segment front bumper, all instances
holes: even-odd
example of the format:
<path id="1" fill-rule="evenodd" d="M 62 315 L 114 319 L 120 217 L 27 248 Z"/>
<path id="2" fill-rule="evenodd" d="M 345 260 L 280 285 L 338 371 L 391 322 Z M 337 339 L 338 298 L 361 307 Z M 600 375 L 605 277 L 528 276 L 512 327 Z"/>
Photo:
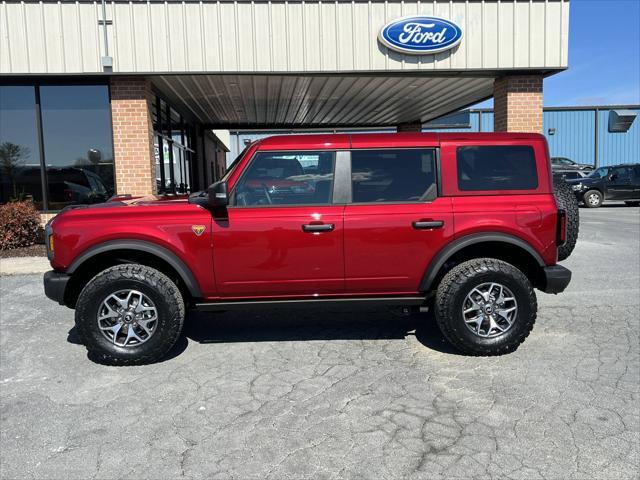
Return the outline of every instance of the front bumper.
<path id="1" fill-rule="evenodd" d="M 556 294 L 564 291 L 570 282 L 572 274 L 571 271 L 564 267 L 559 265 L 543 267 L 543 286 L 541 290 L 546 293 Z"/>
<path id="2" fill-rule="evenodd" d="M 46 272 L 43 279 L 45 295 L 50 299 L 55 301 L 61 305 L 65 305 L 64 296 L 68 282 L 71 278 L 69 275 L 52 270 Z"/>

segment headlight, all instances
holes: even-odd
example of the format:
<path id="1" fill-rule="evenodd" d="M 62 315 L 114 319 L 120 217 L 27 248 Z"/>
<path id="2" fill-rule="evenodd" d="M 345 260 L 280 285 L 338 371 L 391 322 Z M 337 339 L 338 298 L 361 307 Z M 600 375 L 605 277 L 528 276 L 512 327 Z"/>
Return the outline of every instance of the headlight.
<path id="1" fill-rule="evenodd" d="M 576 184 L 572 185 L 572 190 L 574 191 L 578 191 L 582 190 L 583 186 L 581 183 Z"/>

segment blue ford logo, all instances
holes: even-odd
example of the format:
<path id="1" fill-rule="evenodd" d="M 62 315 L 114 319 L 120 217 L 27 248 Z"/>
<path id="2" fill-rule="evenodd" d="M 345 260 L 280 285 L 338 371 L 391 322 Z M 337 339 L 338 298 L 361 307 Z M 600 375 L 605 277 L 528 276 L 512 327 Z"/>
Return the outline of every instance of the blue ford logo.
<path id="1" fill-rule="evenodd" d="M 441 18 L 424 16 L 411 16 L 394 20 L 388 23 L 380 30 L 379 37 L 380 42 L 392 49 L 400 52 L 412 54 L 431 54 L 450 49 L 459 44 L 462 38 L 462 29 L 452 22 Z"/>

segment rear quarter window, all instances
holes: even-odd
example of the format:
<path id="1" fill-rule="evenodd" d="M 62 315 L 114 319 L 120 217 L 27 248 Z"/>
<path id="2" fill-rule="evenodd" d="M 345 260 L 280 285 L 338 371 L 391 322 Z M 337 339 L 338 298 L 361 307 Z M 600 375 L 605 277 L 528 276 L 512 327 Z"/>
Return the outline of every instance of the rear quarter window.
<path id="1" fill-rule="evenodd" d="M 530 146 L 466 146 L 457 148 L 456 153 L 458 188 L 462 191 L 520 190 L 529 190 L 536 189 L 538 185 L 538 180 L 534 149 Z"/>

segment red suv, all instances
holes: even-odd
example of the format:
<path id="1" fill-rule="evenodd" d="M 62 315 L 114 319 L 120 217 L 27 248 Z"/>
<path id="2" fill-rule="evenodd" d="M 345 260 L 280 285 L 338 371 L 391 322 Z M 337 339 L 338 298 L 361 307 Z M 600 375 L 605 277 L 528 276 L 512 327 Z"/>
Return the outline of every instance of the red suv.
<path id="1" fill-rule="evenodd" d="M 549 293 L 563 292 L 570 280 L 570 271 L 555 263 L 569 254 L 576 239 L 566 244 L 567 226 L 574 218 L 558 200 L 576 202 L 569 188 L 555 196 L 546 140 L 538 134 L 400 134 L 281 135 L 251 143 L 230 167 L 225 177 L 203 192 L 180 199 L 118 197 L 104 204 L 65 209 L 46 227 L 47 243 L 53 271 L 44 274 L 46 296 L 75 309 L 76 329 L 94 359 L 111 364 L 136 364 L 154 361 L 165 355 L 181 334 L 186 309 L 213 310 L 298 304 L 360 303 L 432 308 L 444 336 L 462 352 L 477 355 L 501 354 L 516 349 L 533 328 L 537 307 L 534 287 Z"/>

